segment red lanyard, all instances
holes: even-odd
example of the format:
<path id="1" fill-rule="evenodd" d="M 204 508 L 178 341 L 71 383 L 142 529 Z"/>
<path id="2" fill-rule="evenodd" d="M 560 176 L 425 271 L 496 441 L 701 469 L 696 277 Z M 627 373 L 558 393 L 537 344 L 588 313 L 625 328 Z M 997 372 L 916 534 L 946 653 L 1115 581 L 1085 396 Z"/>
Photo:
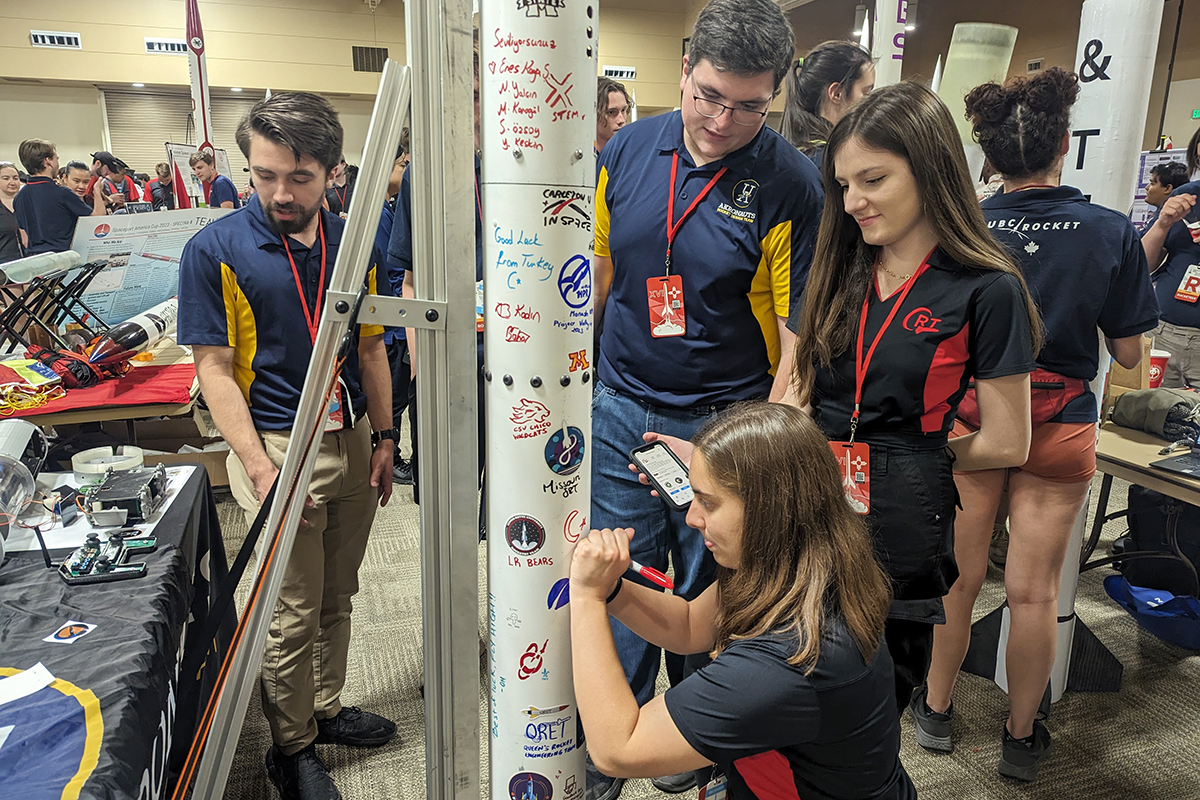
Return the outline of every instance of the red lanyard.
<path id="1" fill-rule="evenodd" d="M 347 212 L 348 210 L 345 206 L 345 200 L 348 190 L 348 186 L 343 186 L 340 193 L 338 192 L 338 188 L 335 184 L 332 188 L 342 207 L 342 212 Z"/>
<path id="2" fill-rule="evenodd" d="M 871 292 L 874 291 L 874 278 L 871 282 L 864 300 L 860 317 L 855 354 L 855 375 L 856 381 L 854 409 L 851 417 L 849 442 L 853 443 L 858 423 L 864 383 L 866 373 L 876 348 L 900 309 L 916 281 L 929 266 L 927 257 L 915 273 L 906 281 L 900 295 L 864 356 L 863 350 L 866 322 Z"/>
<path id="3" fill-rule="evenodd" d="M 323 221 L 319 219 L 318 233 L 321 245 L 321 262 L 320 283 L 317 290 L 315 308 L 310 312 L 302 282 L 286 239 L 281 235 L 292 271 L 306 323 L 309 329 L 311 341 L 315 345 L 323 295 L 325 289 L 326 269 L 326 242 L 323 232 Z"/>
<path id="4" fill-rule="evenodd" d="M 722 167 L 700 192 L 677 222 L 674 219 L 675 184 L 677 175 L 678 152 L 674 152 L 673 156 L 669 189 L 667 227 L 667 245 L 665 262 L 668 277 L 670 273 L 671 261 L 671 251 L 674 239 L 683 223 L 710 191 L 727 170 L 727 167 Z"/>
<path id="5" fill-rule="evenodd" d="M 1031 184 L 1018 187 L 1010 191 L 1010 193 L 1014 193 L 1025 190 L 1032 189 L 1049 189 L 1058 188 L 1057 186 L 1044 184 Z"/>

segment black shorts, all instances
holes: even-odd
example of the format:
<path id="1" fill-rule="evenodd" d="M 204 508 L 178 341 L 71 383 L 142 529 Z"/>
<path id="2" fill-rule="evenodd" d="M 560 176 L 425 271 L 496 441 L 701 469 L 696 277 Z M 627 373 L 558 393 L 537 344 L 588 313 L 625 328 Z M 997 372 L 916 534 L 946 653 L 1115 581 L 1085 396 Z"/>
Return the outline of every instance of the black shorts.
<path id="1" fill-rule="evenodd" d="M 953 478 L 952 458 L 947 448 L 920 450 L 870 443 L 871 477 L 871 510 L 868 516 L 876 553 L 892 582 L 894 598 L 889 617 L 920 622 L 944 623 L 945 619 L 941 600 L 959 575 L 954 555 L 953 528 L 958 497 Z"/>

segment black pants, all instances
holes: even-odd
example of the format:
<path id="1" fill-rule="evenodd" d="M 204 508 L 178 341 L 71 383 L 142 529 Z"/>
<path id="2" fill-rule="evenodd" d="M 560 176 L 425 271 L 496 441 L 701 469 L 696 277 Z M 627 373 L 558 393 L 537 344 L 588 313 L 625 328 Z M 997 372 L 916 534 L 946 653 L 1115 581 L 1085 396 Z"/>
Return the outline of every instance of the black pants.
<path id="1" fill-rule="evenodd" d="M 871 444 L 871 511 L 868 517 L 875 551 L 892 583 L 894 598 L 885 627 L 886 645 L 894 663 L 897 707 L 903 712 L 914 689 L 924 683 L 931 659 L 934 624 L 945 621 L 941 599 L 959 575 L 953 552 L 953 526 L 958 498 L 953 479 L 952 460 L 947 448 L 917 449 Z"/>
<path id="2" fill-rule="evenodd" d="M 392 413 L 393 425 L 397 429 L 401 427 L 404 412 L 410 401 L 411 368 L 406 339 L 397 339 L 386 347 L 390 365 L 392 381 Z M 399 457 L 399 449 L 397 445 L 397 460 Z"/>
<path id="3" fill-rule="evenodd" d="M 894 676 L 897 707 L 901 715 L 907 707 L 915 688 L 924 684 L 931 661 L 933 643 L 934 625 L 930 622 L 917 622 L 889 617 L 885 623 L 885 641 L 894 664 Z"/>

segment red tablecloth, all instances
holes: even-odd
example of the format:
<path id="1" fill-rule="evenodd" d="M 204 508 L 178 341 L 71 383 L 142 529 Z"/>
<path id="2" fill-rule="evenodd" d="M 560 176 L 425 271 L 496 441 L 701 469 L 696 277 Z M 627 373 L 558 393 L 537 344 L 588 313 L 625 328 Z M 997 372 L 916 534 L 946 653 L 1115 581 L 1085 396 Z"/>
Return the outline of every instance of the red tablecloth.
<path id="1" fill-rule="evenodd" d="M 53 400 L 38 408 L 22 412 L 17 416 L 26 417 L 56 412 L 103 407 L 179 403 L 187 403 L 191 397 L 191 389 L 196 375 L 193 363 L 137 366 L 120 378 L 105 380 L 93 387 L 70 389 L 64 397 Z M 0 372 L 12 374 L 6 369 L 0 368 Z"/>

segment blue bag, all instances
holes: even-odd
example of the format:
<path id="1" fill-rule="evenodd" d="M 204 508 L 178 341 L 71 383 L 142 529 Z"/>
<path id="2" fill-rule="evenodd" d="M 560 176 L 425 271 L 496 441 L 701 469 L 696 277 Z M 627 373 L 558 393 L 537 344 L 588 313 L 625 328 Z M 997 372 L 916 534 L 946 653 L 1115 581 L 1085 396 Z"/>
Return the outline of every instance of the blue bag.
<path id="1" fill-rule="evenodd" d="M 1138 624 L 1162 640 L 1182 648 L 1200 651 L 1200 601 L 1189 596 L 1177 596 L 1163 590 L 1143 588 L 1131 585 L 1123 575 L 1110 575 L 1104 579 L 1104 588 L 1108 595 L 1134 617 Z"/>

